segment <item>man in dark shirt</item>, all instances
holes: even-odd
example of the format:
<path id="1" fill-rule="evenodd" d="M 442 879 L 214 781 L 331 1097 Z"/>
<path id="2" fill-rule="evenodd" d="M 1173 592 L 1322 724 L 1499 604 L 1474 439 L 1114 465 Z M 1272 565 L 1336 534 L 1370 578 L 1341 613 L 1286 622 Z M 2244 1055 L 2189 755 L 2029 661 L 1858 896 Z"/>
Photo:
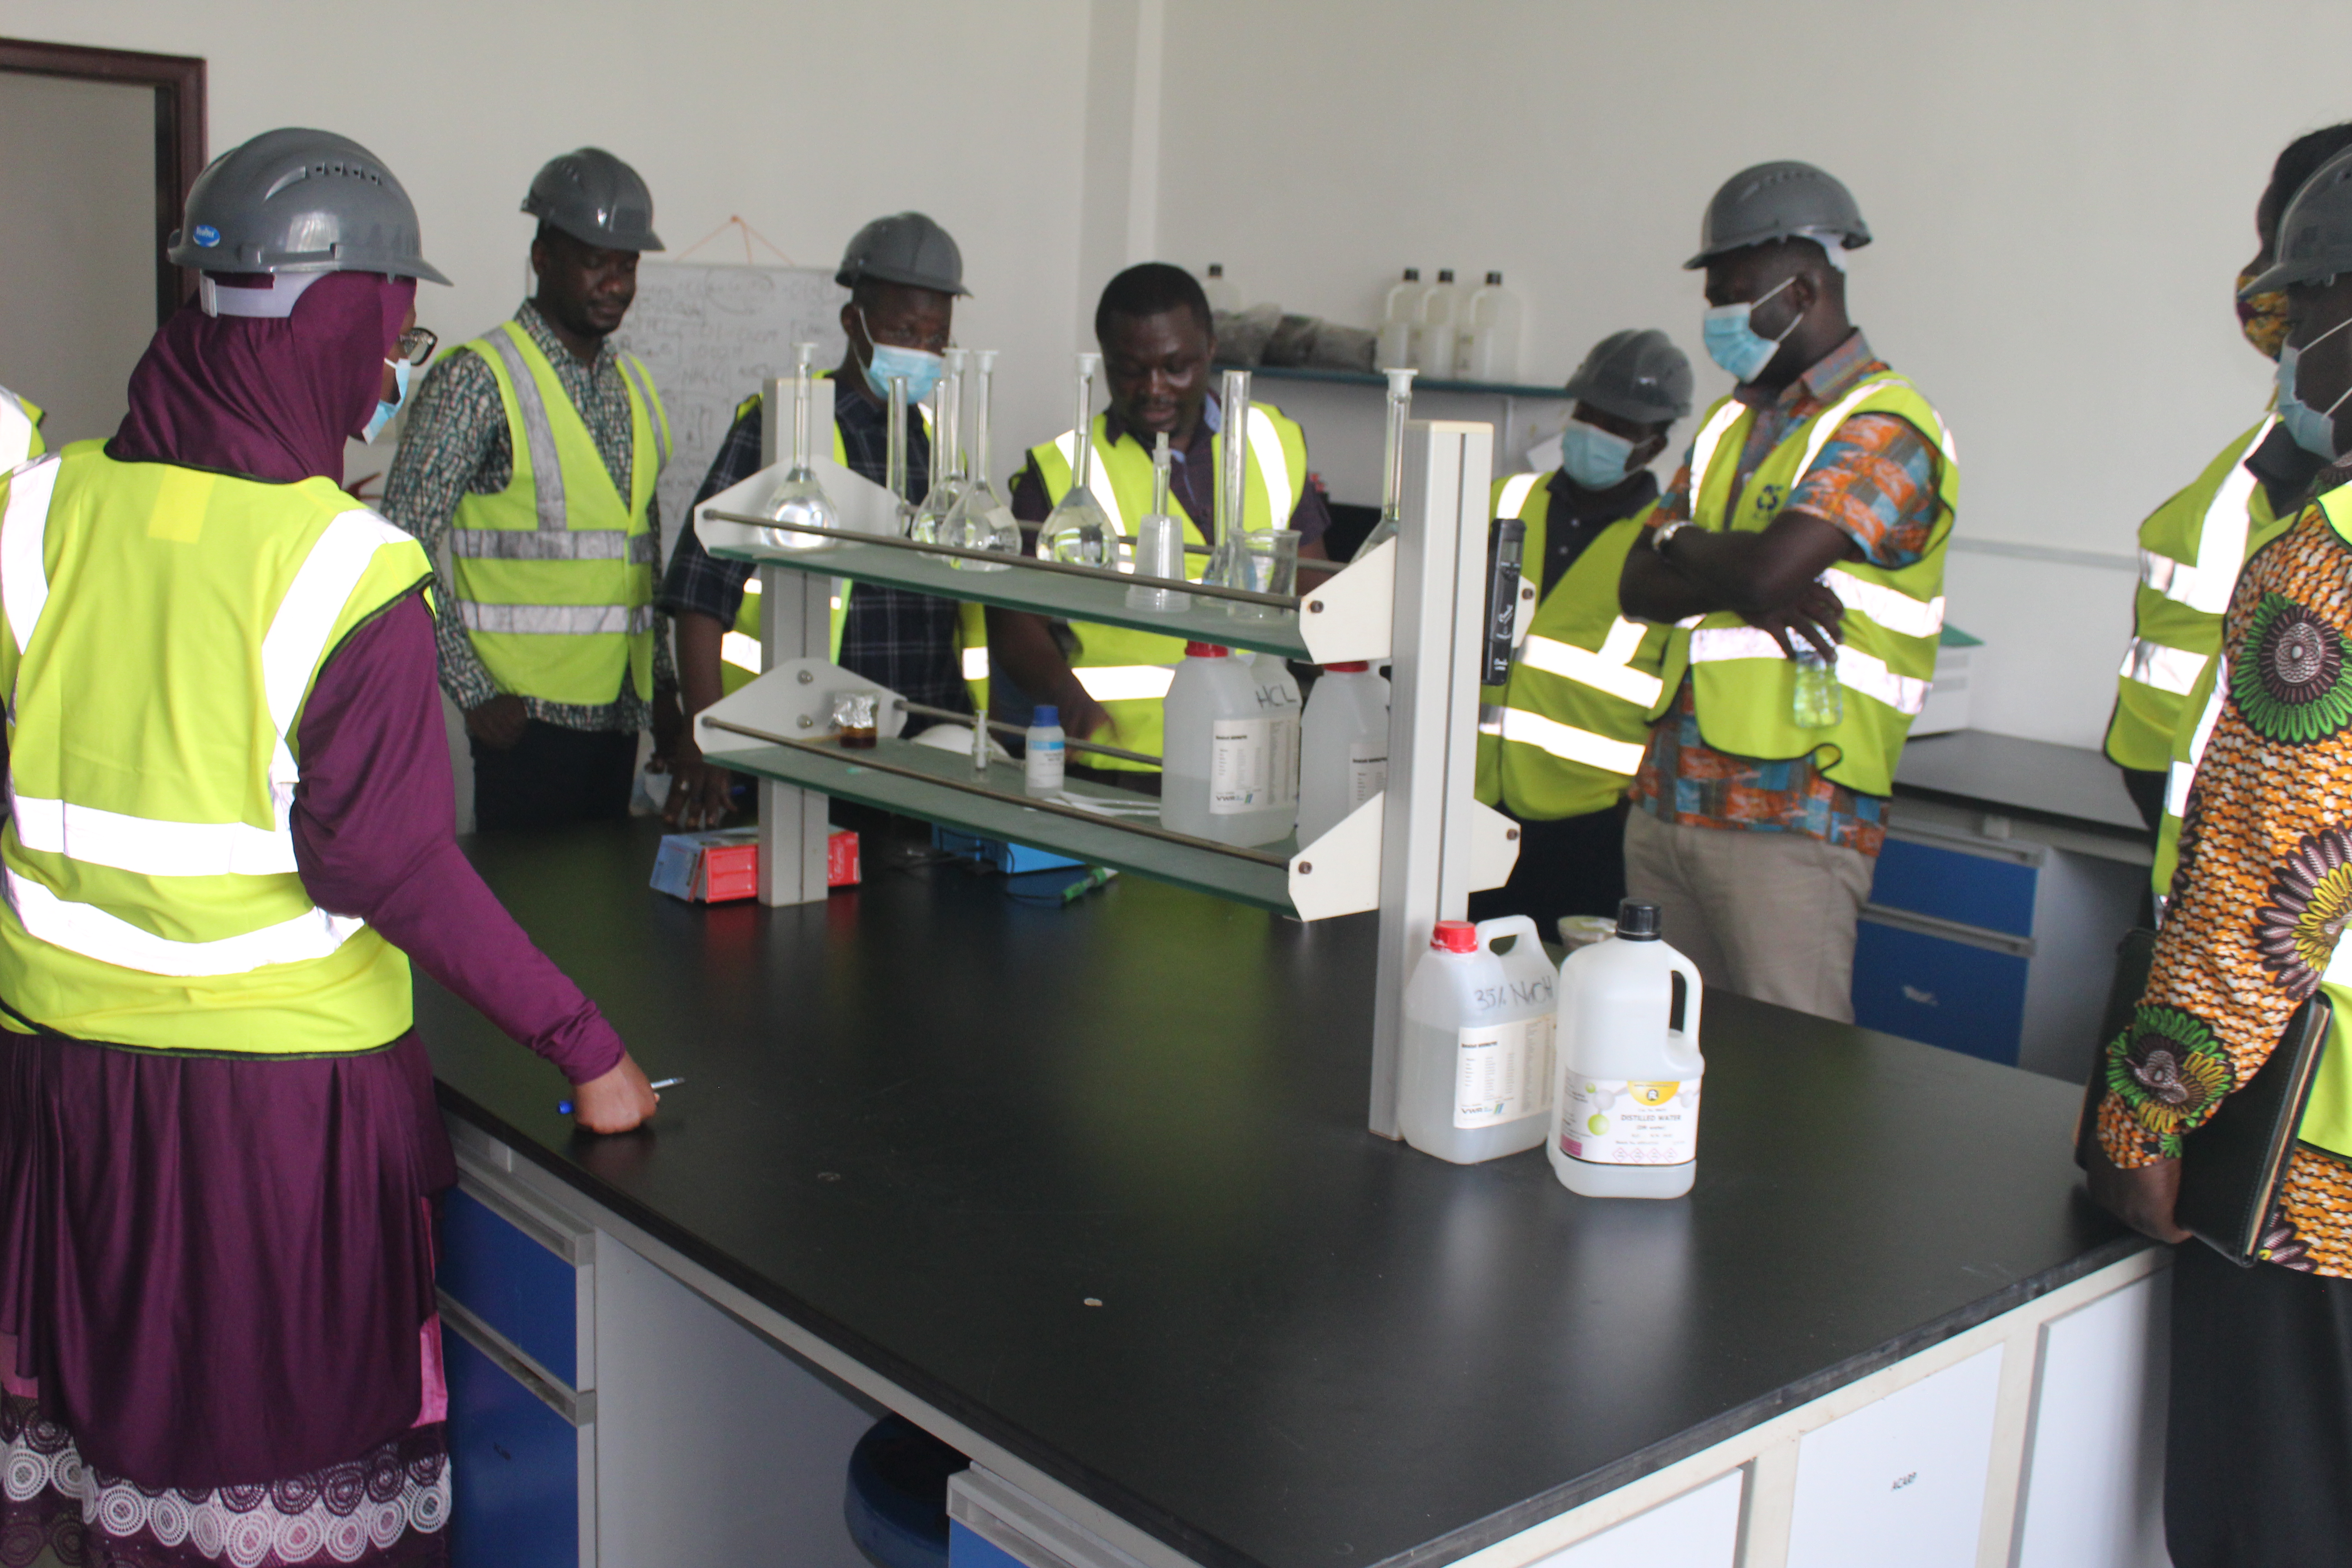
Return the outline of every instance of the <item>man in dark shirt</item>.
<path id="1" fill-rule="evenodd" d="M 960 251 L 946 232 L 923 214 L 903 213 L 871 222 L 850 242 L 835 280 L 853 290 L 840 315 L 848 341 L 844 361 L 835 374 L 836 458 L 877 484 L 887 482 L 888 375 L 905 374 L 909 381 L 907 447 L 908 494 L 919 499 L 929 489 L 930 449 L 928 429 L 912 403 L 929 393 L 942 371 L 955 297 L 963 294 Z M 688 721 L 686 736 L 677 746 L 666 820 L 688 828 L 718 825 L 727 814 L 734 774 L 705 763 L 693 738 L 692 716 L 721 696 L 725 636 L 735 626 L 752 573 L 749 563 L 714 559 L 700 546 L 688 516 L 662 585 L 658 605 L 676 620 L 678 676 Z M 918 703 L 960 711 L 971 710 L 960 658 L 957 603 L 892 587 L 859 583 L 850 586 L 837 658 L 842 666 Z M 753 397 L 730 427 L 695 500 L 696 506 L 761 468 L 761 406 Z M 909 734 L 926 726 L 910 721 Z"/>

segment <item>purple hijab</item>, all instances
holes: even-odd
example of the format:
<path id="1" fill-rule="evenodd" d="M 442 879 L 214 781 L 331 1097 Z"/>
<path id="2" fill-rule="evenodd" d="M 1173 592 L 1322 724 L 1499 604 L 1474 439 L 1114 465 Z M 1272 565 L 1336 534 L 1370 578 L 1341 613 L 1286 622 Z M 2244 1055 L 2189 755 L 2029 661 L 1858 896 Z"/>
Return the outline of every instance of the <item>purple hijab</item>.
<path id="1" fill-rule="evenodd" d="M 170 462 L 283 483 L 320 476 L 341 484 L 345 439 L 360 435 L 377 406 L 383 362 L 393 352 L 415 291 L 415 281 L 364 272 L 334 272 L 322 277 L 301 295 L 289 316 L 278 319 L 207 315 L 195 300 L 185 304 L 160 329 L 130 379 L 128 413 L 108 451 L 120 460 Z"/>

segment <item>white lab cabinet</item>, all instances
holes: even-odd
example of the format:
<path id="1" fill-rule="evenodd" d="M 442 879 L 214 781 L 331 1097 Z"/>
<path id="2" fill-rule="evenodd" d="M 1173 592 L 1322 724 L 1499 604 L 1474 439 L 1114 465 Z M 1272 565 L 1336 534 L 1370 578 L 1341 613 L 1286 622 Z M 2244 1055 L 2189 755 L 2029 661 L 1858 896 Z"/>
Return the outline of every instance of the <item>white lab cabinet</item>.
<path id="1" fill-rule="evenodd" d="M 2169 1277 L 2157 1274 L 2044 1326 L 2016 1568 L 2166 1568 L 2161 1510 L 2169 1295 Z"/>
<path id="2" fill-rule="evenodd" d="M 1542 1560 L 1535 1568 L 1657 1568 L 1665 1563 L 1680 1568 L 1735 1568 L 1746 1469 L 1732 1472 Z"/>
<path id="3" fill-rule="evenodd" d="M 1996 1346 L 1921 1380 L 1806 1435 L 1800 1445 L 1788 1568 L 1882 1568 L 1898 1562 L 1909 1568 L 1976 1568 L 2000 1380 L 2003 1349 Z"/>

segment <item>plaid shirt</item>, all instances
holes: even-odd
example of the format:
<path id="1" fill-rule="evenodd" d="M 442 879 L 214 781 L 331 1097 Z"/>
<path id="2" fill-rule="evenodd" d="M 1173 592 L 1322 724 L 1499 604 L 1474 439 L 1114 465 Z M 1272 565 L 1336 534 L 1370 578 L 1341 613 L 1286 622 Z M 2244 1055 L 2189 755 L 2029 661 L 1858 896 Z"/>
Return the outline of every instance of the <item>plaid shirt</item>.
<path id="1" fill-rule="evenodd" d="M 1769 763 L 1717 752 L 1701 740 L 1692 685 L 1687 675 L 1674 704 L 1655 725 L 1630 794 L 1638 806 L 1664 821 L 1695 826 L 1803 833 L 1874 857 L 1883 842 L 1882 801 L 1828 780 L 1808 757 Z M 1845 531 L 1870 563 L 1894 570 L 1913 563 L 1926 547 L 1941 506 L 1937 450 L 1910 422 L 1892 414 L 1862 414 L 1846 419 L 1792 489 L 1783 507 L 1821 518 Z M 1743 399 L 1755 410 L 1727 503 L 1726 515 L 1735 515 L 1744 488 L 1775 447 L 1864 378 L 1886 371 L 1858 330 L 1775 397 L 1757 392 Z M 1650 526 L 1689 516 L 1694 479 L 1687 455 L 1664 496 Z"/>
<path id="2" fill-rule="evenodd" d="M 434 563 L 437 642 L 443 689 L 459 708 L 470 710 L 500 694 L 500 687 L 478 658 L 460 621 L 443 548 L 454 512 L 464 496 L 499 494 L 512 482 L 513 455 L 509 423 L 495 377 L 480 353 L 454 352 L 442 356 L 426 374 L 405 416 L 398 452 L 384 486 L 383 515 L 423 542 Z M 583 365 L 556 337 L 533 303 L 525 300 L 514 317 L 550 363 L 560 384 L 581 414 L 619 492 L 629 495 L 634 455 L 629 404 L 624 376 L 609 346 L 601 343 L 593 365 Z M 649 710 L 625 672 L 614 701 L 607 704 L 568 704 L 524 697 L 530 717 L 573 730 L 633 731 L 648 727 Z M 656 691 L 675 691 L 677 685 L 665 618 L 656 616 L 653 675 Z M 657 500 L 648 500 L 648 521 L 658 559 L 662 525 Z"/>
<path id="3" fill-rule="evenodd" d="M 878 584 L 851 584 L 838 658 L 843 667 L 913 701 L 961 712 L 971 711 L 960 656 L 960 605 L 954 601 Z M 657 603 L 667 613 L 700 612 L 732 628 L 753 570 L 748 563 L 716 559 L 703 549 L 690 524 L 682 533 L 662 584 Z M 835 422 L 847 468 L 877 484 L 887 482 L 888 410 L 856 382 L 836 376 Z M 696 506 L 760 469 L 762 417 L 757 398 L 730 426 L 695 499 Z M 929 490 L 929 438 L 919 411 L 908 410 L 908 487 L 919 498 Z"/>

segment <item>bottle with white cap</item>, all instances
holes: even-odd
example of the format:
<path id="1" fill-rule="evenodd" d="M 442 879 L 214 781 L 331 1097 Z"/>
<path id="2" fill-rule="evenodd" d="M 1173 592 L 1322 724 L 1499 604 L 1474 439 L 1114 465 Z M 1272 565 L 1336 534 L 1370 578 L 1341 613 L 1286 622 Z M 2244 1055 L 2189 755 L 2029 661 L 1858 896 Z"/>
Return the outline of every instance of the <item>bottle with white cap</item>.
<path id="1" fill-rule="evenodd" d="M 1376 343 L 1376 364 L 1382 369 L 1408 367 L 1415 363 L 1412 357 L 1420 299 L 1426 290 L 1418 268 L 1404 268 L 1402 281 L 1390 288 L 1385 298 L 1384 311 Z"/>
<path id="2" fill-rule="evenodd" d="M 1689 1192 L 1695 1177 L 1700 1090 L 1705 1064 L 1698 1048 L 1702 978 L 1692 962 L 1662 941 L 1659 906 L 1629 900 L 1622 902 L 1615 936 L 1570 952 L 1559 973 L 1559 1064 L 1547 1153 L 1557 1177 L 1572 1191 L 1590 1196 L 1674 1198 Z"/>
<path id="3" fill-rule="evenodd" d="M 1390 686 L 1366 661 L 1335 663 L 1325 668 L 1307 698 L 1303 716 L 1297 840 L 1302 848 L 1315 842 L 1385 788 L 1389 746 Z"/>
<path id="4" fill-rule="evenodd" d="M 1531 1149 L 1543 1142 L 1549 1124 L 1555 1007 L 1555 981 L 1531 918 L 1513 916 L 1486 921 L 1439 921 L 1406 988 L 1399 1083 L 1399 1120 L 1405 1141 L 1417 1150 L 1455 1163 L 1472 1163 Z"/>
<path id="5" fill-rule="evenodd" d="M 1486 382 L 1513 382 L 1517 378 L 1521 331 L 1521 308 L 1517 296 L 1505 287 L 1501 271 L 1488 271 L 1484 285 L 1470 294 L 1463 314 L 1463 327 L 1458 336 L 1455 374 L 1462 379 Z"/>
<path id="6" fill-rule="evenodd" d="M 1455 351 L 1465 296 L 1451 269 L 1440 269 L 1437 282 L 1430 286 L 1419 301 L 1412 365 L 1430 377 L 1449 379 L 1454 374 Z"/>

